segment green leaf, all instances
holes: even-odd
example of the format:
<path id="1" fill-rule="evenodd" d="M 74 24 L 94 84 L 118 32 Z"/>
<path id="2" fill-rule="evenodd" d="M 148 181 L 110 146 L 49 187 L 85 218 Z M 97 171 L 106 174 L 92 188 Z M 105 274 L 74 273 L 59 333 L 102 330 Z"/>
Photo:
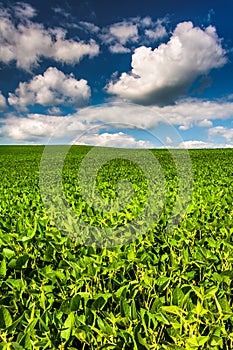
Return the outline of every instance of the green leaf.
<path id="1" fill-rule="evenodd" d="M 6 275 L 7 270 L 6 265 L 6 261 L 4 258 L 1 262 L 0 267 L 0 277 L 5 277 Z"/>
<path id="2" fill-rule="evenodd" d="M 219 288 L 218 285 L 217 287 L 213 287 L 207 290 L 206 289 L 205 295 L 205 299 L 213 296 L 216 294 Z"/>
<path id="3" fill-rule="evenodd" d="M 32 343 L 29 335 L 28 332 L 25 336 L 24 343 L 25 349 L 30 350 L 32 349 Z"/>
<path id="4" fill-rule="evenodd" d="M 3 256 L 7 258 L 8 259 L 9 259 L 15 255 L 15 252 L 12 250 L 8 248 L 4 248 L 3 251 Z"/>
<path id="5" fill-rule="evenodd" d="M 81 302 L 81 296 L 78 294 L 74 296 L 71 300 L 70 309 L 71 311 L 75 311 L 79 310 L 80 300 Z"/>
<path id="6" fill-rule="evenodd" d="M 96 309 L 94 310 L 99 310 L 103 308 L 106 303 L 106 301 L 103 296 L 98 297 L 95 301 L 94 299 L 94 302 L 92 304 L 92 308 Z"/>
<path id="7" fill-rule="evenodd" d="M 209 339 L 209 336 L 199 336 L 197 337 L 197 341 L 199 345 L 199 346 L 203 346 Z"/>
<path id="8" fill-rule="evenodd" d="M 12 342 L 12 346 L 14 350 L 25 350 L 25 348 L 20 345 L 20 344 L 16 342 Z"/>
<path id="9" fill-rule="evenodd" d="M 171 313 L 177 315 L 179 315 L 184 311 L 177 306 L 162 306 L 161 310 L 162 308 L 162 312 L 163 311 L 167 313 Z"/>
<path id="10" fill-rule="evenodd" d="M 159 285 L 158 291 L 159 289 L 159 292 L 165 291 L 169 285 L 170 283 L 170 278 L 166 277 L 160 277 L 157 281 L 158 287 Z"/>
<path id="11" fill-rule="evenodd" d="M 132 320 L 136 320 L 137 318 L 137 312 L 136 305 L 134 300 L 132 300 L 132 302 L 130 306 L 130 315 Z"/>
<path id="12" fill-rule="evenodd" d="M 124 286 L 120 287 L 115 293 L 115 296 L 118 298 L 124 298 L 126 297 L 127 287 L 128 286 Z"/>
<path id="13" fill-rule="evenodd" d="M 165 315 L 161 312 L 155 314 L 155 318 L 163 324 L 168 325 L 170 325 L 170 322 L 166 316 L 167 315 Z"/>
<path id="14" fill-rule="evenodd" d="M 74 314 L 75 313 L 71 312 L 66 319 L 66 320 L 63 326 L 63 330 L 61 332 L 61 337 L 67 342 L 69 339 L 71 335 L 73 326 L 74 326 L 75 321 Z"/>
<path id="15" fill-rule="evenodd" d="M 15 265 L 15 269 L 20 270 L 24 267 L 25 267 L 25 266 L 29 259 L 29 255 L 27 254 L 25 254 L 16 259 Z"/>
<path id="16" fill-rule="evenodd" d="M 11 326 L 12 324 L 12 318 L 10 313 L 7 308 L 3 305 L 1 305 L 0 308 L 0 328 L 6 328 Z"/>
<path id="17" fill-rule="evenodd" d="M 123 299 L 121 299 L 120 302 L 120 309 L 121 315 L 122 317 L 126 317 L 129 316 L 130 308 L 130 307 L 127 302 L 127 300 Z"/>
<path id="18" fill-rule="evenodd" d="M 111 335 L 113 334 L 113 330 L 112 329 L 106 321 L 105 319 L 101 319 L 101 318 L 97 316 L 97 323 L 99 327 L 99 328 L 102 332 L 106 334 Z"/>
<path id="19" fill-rule="evenodd" d="M 16 329 L 17 329 L 18 324 L 22 321 L 24 317 L 24 312 L 20 317 L 13 322 L 12 323 L 8 328 L 8 332 L 11 332 L 15 330 Z"/>
<path id="20" fill-rule="evenodd" d="M 193 338 L 188 338 L 187 341 L 187 345 L 190 346 L 190 347 L 196 349 L 194 348 L 198 349 L 199 346 L 198 341 L 196 336 L 191 337 Z"/>
<path id="21" fill-rule="evenodd" d="M 184 294 L 182 290 L 178 287 L 177 287 L 173 290 L 172 295 L 172 303 L 178 306 L 180 305 L 183 300 L 184 296 Z"/>

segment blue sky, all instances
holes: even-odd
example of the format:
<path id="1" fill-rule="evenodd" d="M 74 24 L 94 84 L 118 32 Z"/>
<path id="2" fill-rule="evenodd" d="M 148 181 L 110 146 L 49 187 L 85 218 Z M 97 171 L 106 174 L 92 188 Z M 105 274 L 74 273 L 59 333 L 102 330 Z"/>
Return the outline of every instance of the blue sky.
<path id="1" fill-rule="evenodd" d="M 233 25 L 232 21 L 233 5 L 231 1 L 146 1 L 52 1 L 43 1 L 15 2 L 9 1 L 0 3 L 0 144 L 28 144 L 71 143 L 123 147 L 183 147 L 192 148 L 215 147 L 233 147 L 233 63 Z"/>

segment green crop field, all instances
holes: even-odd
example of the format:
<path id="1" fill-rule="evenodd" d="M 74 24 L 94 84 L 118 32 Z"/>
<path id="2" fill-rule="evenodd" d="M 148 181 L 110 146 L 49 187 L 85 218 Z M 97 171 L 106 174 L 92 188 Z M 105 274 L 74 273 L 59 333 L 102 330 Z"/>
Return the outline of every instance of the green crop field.
<path id="1" fill-rule="evenodd" d="M 143 225 L 144 211 L 150 189 L 144 171 L 130 160 L 117 158 L 108 161 L 99 169 L 96 180 L 96 186 L 100 195 L 108 203 L 117 199 L 117 184 L 119 180 L 126 180 L 131 183 L 131 191 L 120 192 L 125 196 L 122 209 L 117 212 L 103 211 L 86 203 L 80 190 L 78 180 L 79 166 L 91 148 L 82 146 L 72 146 L 65 160 L 62 173 L 62 183 L 68 205 L 81 220 L 95 229 L 86 237 L 84 232 L 76 232 L 72 222 L 66 225 L 67 232 L 63 232 L 56 223 L 63 224 L 64 218 L 55 206 L 52 218 L 43 201 L 40 189 L 40 164 L 44 146 L 0 146 L 0 153 L 0 330 L 0 349 L 77 349 L 81 350 L 108 349 L 128 350 L 159 349 L 233 349 L 233 238 L 233 149 L 190 150 L 193 180 L 192 199 L 187 204 L 185 215 L 177 221 L 177 226 L 170 231 L 166 229 L 178 194 L 178 173 L 169 150 L 152 150 L 160 165 L 166 182 L 166 189 L 164 205 L 158 196 L 159 214 L 147 230 L 138 236 L 131 222 L 141 214 L 139 225 Z M 108 236 L 100 235 L 102 229 L 122 227 L 129 227 L 116 240 L 123 243 L 126 234 L 130 238 L 126 243 L 115 245 Z M 185 150 L 177 150 L 177 155 L 181 164 Z M 183 182 L 183 187 L 189 189 L 192 184 Z M 49 168 L 46 181 L 50 184 Z M 82 233 L 85 237 L 85 243 L 81 242 Z"/>

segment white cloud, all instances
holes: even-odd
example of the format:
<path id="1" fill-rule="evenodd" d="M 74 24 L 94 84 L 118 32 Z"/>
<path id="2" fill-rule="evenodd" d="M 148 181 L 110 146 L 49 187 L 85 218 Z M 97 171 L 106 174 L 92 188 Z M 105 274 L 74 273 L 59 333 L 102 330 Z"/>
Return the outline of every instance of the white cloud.
<path id="1" fill-rule="evenodd" d="M 0 111 L 2 111 L 6 109 L 6 100 L 4 96 L 2 94 L 0 90 Z"/>
<path id="2" fill-rule="evenodd" d="M 233 117 L 233 102 L 207 102 L 200 100 L 187 100 L 173 106 L 160 107 L 156 106 L 143 106 L 126 103 L 114 103 L 103 105 L 87 107 L 80 109 L 74 114 L 62 117 L 53 109 L 53 117 L 50 115 L 37 115 L 29 114 L 27 118 L 13 117 L 9 116 L 2 121 L 3 125 L 2 132 L 12 138 L 21 137 L 26 140 L 32 139 L 34 134 L 38 128 L 42 131 L 42 124 L 44 129 L 43 136 L 49 138 L 55 127 L 57 128 L 56 135 L 66 137 L 77 135 L 81 135 L 82 132 L 90 132 L 90 128 L 95 128 L 94 133 L 98 133 L 101 127 L 111 131 L 115 128 L 118 130 L 133 129 L 138 129 L 151 130 L 152 134 L 161 137 L 161 133 L 159 130 L 160 123 L 166 124 L 170 125 L 173 132 L 179 125 L 185 125 L 186 129 L 191 126 L 198 126 L 205 118 L 206 115 L 209 121 L 229 119 Z M 166 133 L 163 135 L 164 145 L 174 146 L 180 143 L 179 139 L 174 138 L 173 133 Z M 226 130 L 222 127 L 209 132 L 209 139 L 211 135 L 226 136 Z M 37 121 L 41 127 L 37 127 Z M 232 136 L 232 130 L 230 132 Z M 173 143 L 170 143 L 171 139 Z"/>
<path id="3" fill-rule="evenodd" d="M 173 143 L 172 139 L 168 136 L 167 135 L 166 139 L 165 139 L 167 144 L 172 144 Z"/>
<path id="4" fill-rule="evenodd" d="M 214 124 L 210 121 L 211 120 L 205 119 L 202 120 L 197 123 L 198 126 L 203 127 L 210 127 Z"/>
<path id="5" fill-rule="evenodd" d="M 136 43 L 137 42 L 139 38 L 138 27 L 138 18 L 130 18 L 130 19 L 119 22 L 103 28 L 99 36 L 103 44 L 108 45 L 109 47 L 110 52 L 115 53 L 126 53 L 130 51 L 125 45 L 128 44 Z"/>
<path id="6" fill-rule="evenodd" d="M 126 53 L 130 52 L 130 49 L 129 49 L 125 47 L 121 44 L 120 43 L 116 43 L 116 44 L 110 46 L 109 48 L 110 52 L 115 53 Z"/>
<path id="7" fill-rule="evenodd" d="M 183 126 L 182 130 L 187 129 L 195 125 L 197 125 L 205 119 L 212 120 L 224 120 L 233 118 L 233 102 L 227 102 L 223 103 L 198 100 L 193 100 L 187 99 L 175 104 L 162 107 L 156 106 L 143 106 L 136 104 L 125 103 L 123 102 L 119 103 L 115 102 L 110 104 L 103 105 L 84 108 L 78 112 L 78 116 L 83 119 L 88 120 L 95 121 L 127 123 L 134 128 L 138 127 L 148 129 L 152 129 L 157 126 L 159 122 L 168 123 L 172 125 Z"/>
<path id="8" fill-rule="evenodd" d="M 131 51 L 130 48 L 134 47 L 137 42 L 137 45 L 150 41 L 155 41 L 163 38 L 167 35 L 167 31 L 165 26 L 168 22 L 167 18 L 160 19 L 153 21 L 150 16 L 142 17 L 137 16 L 129 18 L 120 22 L 114 23 L 110 25 L 99 30 L 99 37 L 104 45 L 108 45 L 110 52 L 115 53 L 126 53 Z M 97 33 L 97 29 L 95 32 Z M 99 27 L 96 28 L 100 29 Z"/>
<path id="9" fill-rule="evenodd" d="M 4 138 L 8 138 L 12 139 L 16 141 L 30 141 L 42 138 L 52 133 L 55 128 L 58 121 L 57 118 L 53 120 L 52 117 L 40 118 L 28 118 L 21 117 L 11 116 L 4 120 L 4 125 L 2 128 L 2 135 L 4 135 Z"/>
<path id="10" fill-rule="evenodd" d="M 171 103 L 186 92 L 191 83 L 200 75 L 208 73 L 211 69 L 223 66 L 227 61 L 224 50 L 221 45 L 221 41 L 217 36 L 215 28 L 210 26 L 203 30 L 198 27 L 193 27 L 192 22 L 184 22 L 177 25 L 169 41 L 165 44 L 161 44 L 154 50 L 150 47 L 142 46 L 136 49 L 132 57 L 132 71 L 129 73 L 123 73 L 117 81 L 111 81 L 106 88 L 108 92 L 130 101 L 146 105 L 153 104 L 165 105 Z"/>
<path id="11" fill-rule="evenodd" d="M 98 129 L 100 125 L 94 123 L 90 124 L 77 118 L 77 115 L 70 115 L 65 117 L 59 116 L 49 116 L 37 114 L 29 114 L 26 118 L 12 115 L 9 115 L 4 121 L 4 125 L 1 129 L 1 136 L 6 139 L 10 139 L 19 143 L 32 143 L 30 142 L 39 143 L 47 143 L 49 139 L 52 135 L 55 135 L 55 139 L 58 143 L 68 137 L 68 141 L 71 141 L 72 144 L 76 144 L 100 146 L 126 148 L 153 148 L 154 146 L 150 141 L 142 140 L 138 140 L 133 136 L 122 132 L 112 133 L 105 132 L 101 134 L 98 134 Z"/>
<path id="12" fill-rule="evenodd" d="M 159 40 L 161 40 L 168 36 L 168 32 L 166 28 L 166 27 L 169 22 L 169 20 L 167 16 L 163 17 L 165 18 L 160 18 L 155 21 L 155 22 L 151 20 L 150 24 L 147 26 L 146 26 L 147 28 L 144 33 L 147 38 L 146 42 L 148 42 L 148 38 L 153 43 Z"/>
<path id="13" fill-rule="evenodd" d="M 138 140 L 132 136 L 124 133 L 123 132 L 119 132 L 117 133 L 105 133 L 99 134 L 95 133 L 90 135 L 86 135 L 86 134 L 79 138 L 74 144 L 89 145 L 99 146 L 106 147 L 127 148 L 153 148 L 154 146 L 151 142 L 143 140 Z"/>
<path id="14" fill-rule="evenodd" d="M 155 41 L 165 38 L 167 35 L 167 31 L 165 27 L 161 24 L 159 24 L 154 30 L 150 29 L 148 29 L 145 31 L 145 35 L 149 37 L 149 38 L 154 40 Z"/>
<path id="15" fill-rule="evenodd" d="M 126 21 L 121 22 L 117 23 L 116 23 L 110 26 L 109 31 L 110 35 L 111 35 L 115 38 L 123 45 L 127 43 L 128 41 L 135 42 L 138 40 L 138 30 L 137 25 L 131 23 Z"/>
<path id="16" fill-rule="evenodd" d="M 99 47 L 93 39 L 88 43 L 77 41 L 70 39 L 66 39 L 66 32 L 61 29 L 51 30 L 53 29 L 45 29 L 43 25 L 31 22 L 28 18 L 33 15 L 31 6 L 25 7 L 25 5 L 17 5 L 18 16 L 21 16 L 21 22 L 17 25 L 14 23 L 14 19 L 11 18 L 6 10 L 0 11 L 0 61 L 7 64 L 15 60 L 17 67 L 27 70 L 31 69 L 38 64 L 39 60 L 43 57 L 49 58 L 58 61 L 73 64 L 77 63 L 85 56 L 93 57 L 99 53 Z M 22 16 L 26 16 L 28 20 L 26 22 L 22 20 Z"/>
<path id="17" fill-rule="evenodd" d="M 143 27 L 149 27 L 153 25 L 153 22 L 150 16 L 147 16 L 143 18 L 139 18 L 139 21 L 138 19 L 139 24 Z"/>
<path id="18" fill-rule="evenodd" d="M 65 36 L 64 34 L 60 35 L 60 34 L 56 36 L 56 40 L 53 42 L 51 51 L 48 55 L 48 57 L 52 58 L 58 61 L 60 61 L 66 63 L 73 64 L 77 63 L 85 56 L 93 57 L 99 53 L 99 47 L 93 39 L 92 41 L 92 38 L 88 44 L 80 41 L 79 42 L 72 40 L 65 40 Z"/>
<path id="19" fill-rule="evenodd" d="M 3 124 L 4 124 L 1 130 L 1 136 L 7 139 L 18 141 L 30 142 L 32 141 L 42 143 L 47 143 L 50 137 L 55 134 L 57 140 L 66 138 L 69 131 L 69 136 L 76 136 L 84 132 L 87 128 L 87 123 L 83 122 L 79 120 L 74 116 L 69 116 L 65 117 L 61 116 L 52 116 L 36 114 L 30 114 L 26 117 L 12 115 L 8 115 L 8 117 L 4 119 Z"/>
<path id="20" fill-rule="evenodd" d="M 186 125 L 181 125 L 179 126 L 179 130 L 180 130 L 184 131 L 189 129 L 192 125 L 193 124 L 189 125 L 188 124 Z"/>
<path id="21" fill-rule="evenodd" d="M 72 144 L 81 144 L 107 147 L 132 148 L 152 148 L 155 146 L 150 141 L 144 140 L 138 140 L 133 136 L 123 132 L 98 134 L 93 132 L 89 134 L 86 133 L 93 127 L 93 130 L 97 130 L 98 125 L 90 124 L 78 119 L 76 115 L 70 115 L 65 117 L 57 116 L 50 116 L 35 114 L 29 114 L 26 118 L 12 115 L 8 115 L 8 117 L 3 120 L 4 125 L 0 130 L 0 136 L 9 141 L 13 141 L 20 144 L 25 143 L 46 144 L 54 133 L 57 141 L 63 143 L 67 136 L 67 132 L 69 132 L 69 137 L 73 140 Z M 233 148 L 233 143 L 218 143 L 196 140 L 182 141 L 176 148 L 196 149 L 209 148 Z M 172 144 L 173 142 L 170 137 L 166 137 L 166 141 L 167 145 L 164 145 L 160 148 L 169 148 L 174 147 Z"/>
<path id="22" fill-rule="evenodd" d="M 228 128 L 221 126 L 217 126 L 212 128 L 211 127 L 208 131 L 209 138 L 212 139 L 219 136 L 223 138 L 228 142 L 229 142 L 233 140 L 233 128 Z"/>
<path id="23" fill-rule="evenodd" d="M 90 88 L 85 79 L 76 80 L 73 75 L 65 75 L 64 73 L 53 67 L 49 67 L 44 73 L 43 75 L 34 76 L 32 80 L 27 83 L 26 82 L 20 83 L 14 94 L 9 92 L 8 103 L 20 109 L 25 109 L 29 105 L 39 104 L 45 106 L 51 106 L 63 104 L 77 106 L 85 104 L 88 100 L 90 96 Z"/>
<path id="24" fill-rule="evenodd" d="M 209 142 L 200 141 L 196 140 L 192 140 L 190 141 L 186 141 L 182 142 L 179 146 L 179 148 L 194 149 L 215 148 L 233 148 L 233 144 L 217 144 Z"/>
<path id="25" fill-rule="evenodd" d="M 58 6 L 53 7 L 52 9 L 55 13 L 56 14 L 60 15 L 70 20 L 73 19 L 73 16 L 63 8 Z"/>
<path id="26" fill-rule="evenodd" d="M 94 24 L 90 22 L 82 21 L 79 22 L 82 27 L 88 32 L 93 33 L 98 33 L 100 30 L 100 28 Z"/>
<path id="27" fill-rule="evenodd" d="M 58 107 L 53 107 L 49 109 L 48 108 L 48 113 L 51 115 L 60 115 L 62 112 L 60 108 Z"/>
<path id="28" fill-rule="evenodd" d="M 30 4 L 22 2 L 17 2 L 16 5 L 13 6 L 13 9 L 15 16 L 21 20 L 25 20 L 30 19 L 36 16 L 36 11 Z"/>

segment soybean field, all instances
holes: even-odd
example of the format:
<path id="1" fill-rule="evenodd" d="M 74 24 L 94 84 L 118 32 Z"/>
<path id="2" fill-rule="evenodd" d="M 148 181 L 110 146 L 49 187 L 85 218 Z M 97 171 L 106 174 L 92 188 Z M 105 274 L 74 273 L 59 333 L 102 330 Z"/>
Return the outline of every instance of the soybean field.
<path id="1" fill-rule="evenodd" d="M 175 150 L 182 167 L 183 152 L 188 152 L 191 162 L 192 184 L 183 178 L 183 191 L 192 189 L 191 197 L 183 209 L 180 205 L 183 215 L 179 217 L 178 212 L 172 213 L 179 191 L 179 177 L 173 157 L 167 149 L 150 150 L 158 162 L 166 184 L 165 190 L 159 192 L 161 185 L 158 181 L 158 193 L 154 205 L 158 206 L 149 227 L 143 225 L 148 221 L 144 209 L 152 194 L 148 213 L 153 210 L 153 194 L 147 180 L 148 174 L 131 160 L 120 157 L 108 160 L 98 169 L 95 184 L 99 195 L 106 203 L 106 211 L 101 210 L 97 202 L 88 204 L 79 186 L 78 175 L 83 160 L 93 147 L 86 146 L 72 146 L 66 156 L 61 173 L 63 191 L 68 207 L 86 226 L 94 229 L 86 235 L 85 230 L 66 218 L 58 204 L 60 198 L 53 197 L 53 210 L 46 208 L 41 191 L 41 162 L 44 146 L 0 146 L 0 350 L 65 349 L 94 350 L 109 349 L 124 350 L 233 349 L 233 341 L 233 149 Z M 46 176 L 48 188 L 51 183 L 50 175 L 55 165 L 50 162 Z M 117 242 L 106 233 L 122 227 L 121 233 L 117 234 Z M 171 230 L 166 229 L 172 214 L 176 220 Z M 119 210 L 108 210 L 107 203 L 117 203 Z M 152 165 L 147 168 L 152 177 L 157 170 Z M 118 182 L 127 187 L 128 191 L 119 191 Z M 139 216 L 136 228 L 132 222 Z M 125 198 L 118 200 L 121 194 Z M 139 236 L 140 227 L 144 227 Z"/>

